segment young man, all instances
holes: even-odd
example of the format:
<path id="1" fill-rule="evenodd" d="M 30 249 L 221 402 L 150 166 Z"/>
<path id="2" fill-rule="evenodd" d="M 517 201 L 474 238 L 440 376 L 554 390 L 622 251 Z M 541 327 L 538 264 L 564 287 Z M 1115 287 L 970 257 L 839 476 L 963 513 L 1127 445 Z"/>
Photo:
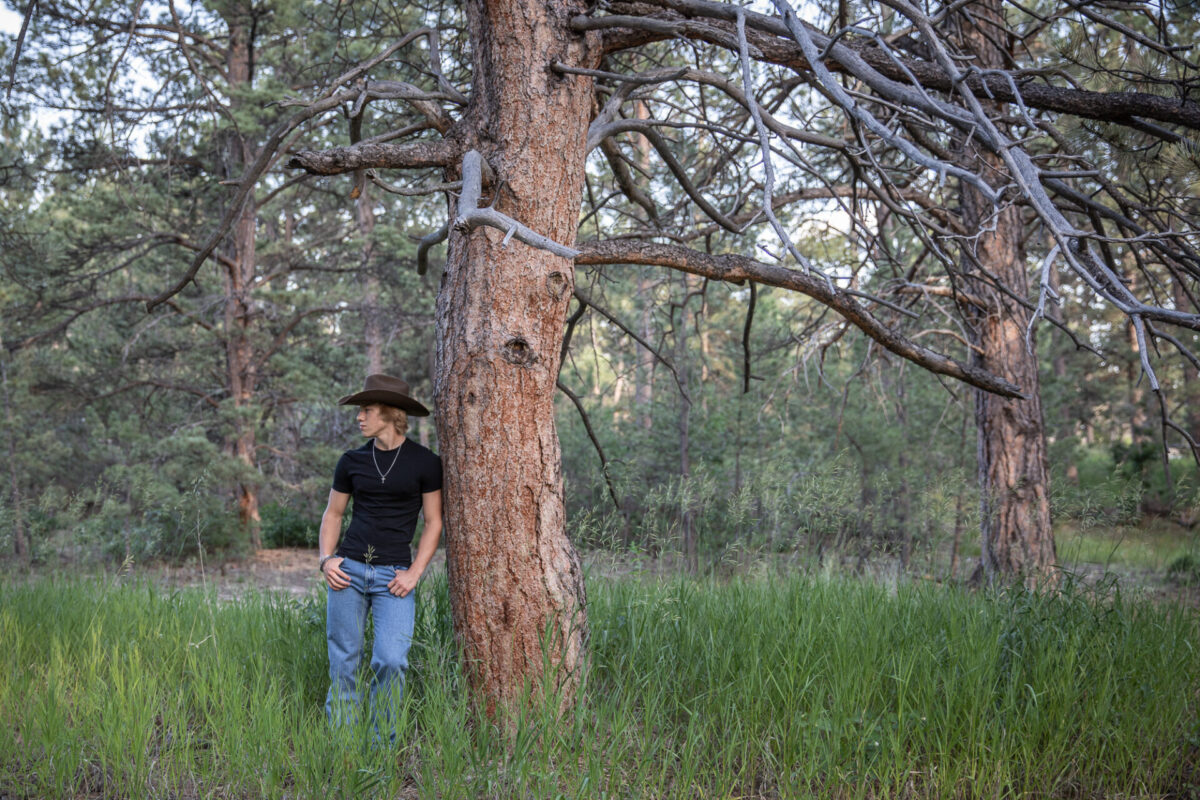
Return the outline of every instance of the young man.
<path id="1" fill-rule="evenodd" d="M 442 473 L 440 457 L 406 437 L 408 415 L 428 416 L 429 410 L 409 396 L 409 385 L 399 378 L 375 373 L 367 377 L 363 391 L 339 399 L 339 404 L 360 406 L 356 419 L 367 444 L 344 453 L 338 462 L 319 533 L 319 568 L 328 584 L 327 635 L 330 681 L 325 713 L 337 726 L 355 718 L 361 703 L 358 673 L 363 651 L 366 616 L 370 610 L 375 625 L 371 654 L 370 716 L 376 739 L 395 739 L 391 710 L 401 697 L 415 621 L 415 588 L 435 552 L 442 528 Z M 425 524 L 415 559 L 410 552 L 418 515 L 423 515 Z M 340 537 L 343 516 L 352 497 L 353 515 L 345 536 Z"/>

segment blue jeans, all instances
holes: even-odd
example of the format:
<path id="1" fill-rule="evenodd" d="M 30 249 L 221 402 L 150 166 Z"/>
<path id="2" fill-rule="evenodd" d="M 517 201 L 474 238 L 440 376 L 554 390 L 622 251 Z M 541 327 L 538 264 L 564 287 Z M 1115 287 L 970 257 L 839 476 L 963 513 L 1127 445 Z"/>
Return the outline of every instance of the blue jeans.
<path id="1" fill-rule="evenodd" d="M 413 592 L 402 598 L 390 594 L 387 585 L 403 567 L 375 565 L 344 559 L 339 568 L 351 578 L 351 586 L 337 591 L 327 589 L 327 636 L 330 682 L 325 708 L 328 719 L 336 726 L 353 722 L 359 715 L 362 700 L 358 674 L 363 652 L 366 617 L 369 608 L 373 616 L 374 632 L 371 655 L 370 714 L 371 726 L 377 739 L 395 740 L 394 711 L 401 698 L 415 623 L 415 598 Z"/>

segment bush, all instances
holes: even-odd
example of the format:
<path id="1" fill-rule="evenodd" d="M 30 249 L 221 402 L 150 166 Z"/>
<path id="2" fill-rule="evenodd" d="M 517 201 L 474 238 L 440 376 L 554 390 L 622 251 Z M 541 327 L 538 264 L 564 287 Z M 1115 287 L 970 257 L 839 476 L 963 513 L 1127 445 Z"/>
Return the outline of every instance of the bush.
<path id="1" fill-rule="evenodd" d="M 1200 586 L 1200 558 L 1190 554 L 1184 554 L 1171 561 L 1166 570 L 1167 580 L 1174 584 L 1184 586 Z"/>
<path id="2" fill-rule="evenodd" d="M 246 543 L 236 513 L 219 494 L 210 493 L 203 477 L 190 487 L 182 489 L 165 482 L 135 476 L 126 487 L 99 481 L 88 495 L 77 497 L 71 528 L 75 544 L 114 560 L 131 559 L 138 562 L 158 560 L 181 562 L 200 553 L 231 552 Z"/>
<path id="3" fill-rule="evenodd" d="M 319 523 L 307 517 L 300 511 L 292 507 L 270 502 L 261 508 L 261 534 L 263 547 L 316 547 L 319 531 Z"/>

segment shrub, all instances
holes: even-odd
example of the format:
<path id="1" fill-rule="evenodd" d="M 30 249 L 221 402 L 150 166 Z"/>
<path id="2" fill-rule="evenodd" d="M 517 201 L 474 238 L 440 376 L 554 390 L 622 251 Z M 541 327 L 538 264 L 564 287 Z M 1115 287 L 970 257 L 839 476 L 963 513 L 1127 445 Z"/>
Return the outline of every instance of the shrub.
<path id="1" fill-rule="evenodd" d="M 1190 554 L 1184 554 L 1171 561 L 1166 570 L 1167 581 L 1182 586 L 1200 586 L 1200 558 Z"/>
<path id="2" fill-rule="evenodd" d="M 319 528 L 318 522 L 310 519 L 298 509 L 276 503 L 268 503 L 261 508 L 261 534 L 263 547 L 314 547 L 317 543 Z"/>

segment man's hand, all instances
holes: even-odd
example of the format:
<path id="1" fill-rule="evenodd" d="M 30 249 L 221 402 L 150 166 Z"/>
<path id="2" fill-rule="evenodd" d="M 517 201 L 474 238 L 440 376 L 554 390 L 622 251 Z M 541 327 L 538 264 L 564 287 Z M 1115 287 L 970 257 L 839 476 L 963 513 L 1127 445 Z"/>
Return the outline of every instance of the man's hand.
<path id="1" fill-rule="evenodd" d="M 322 569 L 322 572 L 330 589 L 335 591 L 339 591 L 348 587 L 351 581 L 349 576 L 340 569 L 340 567 L 344 559 L 340 557 L 335 557 L 326 561 Z"/>
<path id="2" fill-rule="evenodd" d="M 388 584 L 389 592 L 395 596 L 400 597 L 404 597 L 413 592 L 421 576 L 420 571 L 411 568 L 406 570 L 402 569 L 397 569 L 394 577 Z"/>

